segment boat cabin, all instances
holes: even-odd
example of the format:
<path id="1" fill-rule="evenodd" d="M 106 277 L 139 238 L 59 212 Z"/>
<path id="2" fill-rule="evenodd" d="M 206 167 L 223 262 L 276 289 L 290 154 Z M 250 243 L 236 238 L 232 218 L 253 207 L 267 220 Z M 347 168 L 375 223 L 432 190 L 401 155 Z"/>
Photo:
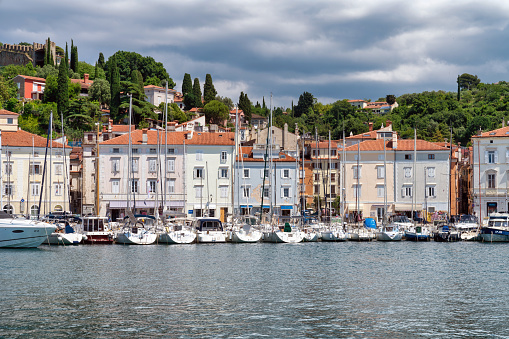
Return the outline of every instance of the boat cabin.
<path id="1" fill-rule="evenodd" d="M 222 223 L 219 219 L 213 218 L 197 218 L 193 223 L 193 228 L 197 230 L 198 231 L 204 232 L 211 231 L 223 231 L 223 228 Z"/>
<path id="2" fill-rule="evenodd" d="M 102 232 L 106 230 L 107 228 L 108 223 L 108 219 L 104 217 L 84 217 L 82 221 L 83 229 L 84 232 Z"/>

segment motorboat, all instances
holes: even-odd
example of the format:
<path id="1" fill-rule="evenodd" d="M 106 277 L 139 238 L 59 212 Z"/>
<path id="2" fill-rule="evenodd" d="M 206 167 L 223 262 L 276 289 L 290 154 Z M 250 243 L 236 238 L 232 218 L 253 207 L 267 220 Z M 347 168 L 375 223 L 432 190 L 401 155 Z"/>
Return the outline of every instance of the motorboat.
<path id="1" fill-rule="evenodd" d="M 190 244 L 196 242 L 196 232 L 191 228 L 190 220 L 183 218 L 177 219 L 172 219 L 164 226 L 164 230 L 159 233 L 159 237 L 158 242 L 165 244 Z"/>
<path id="2" fill-rule="evenodd" d="M 430 241 L 431 239 L 431 232 L 426 227 L 418 226 L 413 226 L 406 230 L 405 231 L 405 239 L 411 241 Z"/>
<path id="3" fill-rule="evenodd" d="M 198 243 L 207 243 L 226 242 L 227 234 L 223 227 L 222 223 L 219 219 L 215 218 L 205 217 L 196 218 L 193 222 L 193 228 L 196 232 L 196 239 Z"/>
<path id="4" fill-rule="evenodd" d="M 461 240 L 468 241 L 473 241 L 480 240 L 479 225 L 477 217 L 470 215 L 461 215 L 459 220 L 457 224 L 455 225 L 456 229 L 460 232 Z"/>
<path id="5" fill-rule="evenodd" d="M 489 217 L 487 226 L 481 227 L 480 232 L 480 236 L 482 241 L 487 242 L 509 242 L 509 213 L 491 213 Z"/>
<path id="6" fill-rule="evenodd" d="M 339 224 L 333 224 L 329 227 L 321 231 L 321 240 L 324 241 L 334 242 L 337 241 L 346 241 L 347 239 L 347 233 L 345 232 L 343 227 L 338 223 Z"/>
<path id="7" fill-rule="evenodd" d="M 83 242 L 86 244 L 112 244 L 114 239 L 114 235 L 113 231 L 109 228 L 108 217 L 92 216 L 83 216 L 81 224 L 81 229 L 83 233 Z"/>
<path id="8" fill-rule="evenodd" d="M 403 233 L 408 229 L 409 229 L 414 226 L 414 225 L 410 219 L 405 215 L 395 215 L 390 218 L 390 219 L 389 223 L 394 225 L 398 227 L 399 231 Z"/>
<path id="9" fill-rule="evenodd" d="M 399 230 L 399 225 L 397 224 L 391 223 L 391 224 L 383 226 L 382 226 L 381 230 L 376 233 L 377 239 L 379 241 L 401 241 L 404 233 Z"/>
<path id="10" fill-rule="evenodd" d="M 42 244 L 46 240 L 48 236 L 56 230 L 56 226 L 45 222 L 34 220 L 30 220 L 22 218 L 15 218 L 11 215 L 3 211 L 0 211 L 0 248 L 35 248 Z"/>
<path id="11" fill-rule="evenodd" d="M 146 215 L 134 215 L 134 221 L 132 217 L 127 216 L 124 218 L 125 222 L 121 230 L 117 233 L 115 238 L 115 242 L 119 244 L 132 245 L 147 245 L 154 244 L 157 240 L 157 234 L 154 230 L 156 221 L 155 217 Z"/>
<path id="12" fill-rule="evenodd" d="M 451 242 L 460 241 L 461 239 L 461 234 L 454 226 L 450 226 L 450 225 L 445 224 L 440 227 L 439 227 L 437 231 L 433 233 L 433 237 L 434 241 L 441 242 Z"/>
<path id="13" fill-rule="evenodd" d="M 83 233 L 77 232 L 74 228 L 69 222 L 65 221 L 65 222 L 56 223 L 55 226 L 57 227 L 55 231 L 50 234 L 44 242 L 44 244 L 55 245 L 77 245 L 81 243 L 83 239 Z"/>

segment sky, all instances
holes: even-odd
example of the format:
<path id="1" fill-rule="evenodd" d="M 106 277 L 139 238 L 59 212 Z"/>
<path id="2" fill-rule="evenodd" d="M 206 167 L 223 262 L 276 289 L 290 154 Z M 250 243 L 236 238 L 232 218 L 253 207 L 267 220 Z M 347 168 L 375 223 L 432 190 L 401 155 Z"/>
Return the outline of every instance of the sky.
<path id="1" fill-rule="evenodd" d="M 476 75 L 486 84 L 509 79 L 508 39 L 509 1 L 401 0 L 215 0 L 211 1 L 193 0 L 90 0 L 80 1 L 58 0 L 0 0 L 0 42 L 13 44 L 21 42 L 44 42 L 48 37 L 62 48 L 73 39 L 78 48 L 79 60 L 94 65 L 100 52 L 107 58 L 119 50 L 136 52 L 162 63 L 176 84 L 175 89 L 180 92 L 184 73 L 189 73 L 193 79 L 198 77 L 203 87 L 206 74 L 211 74 L 218 95 L 229 97 L 236 103 L 242 90 L 253 103 L 264 101 L 274 107 L 290 107 L 307 90 L 323 105 L 344 99 L 369 99 L 373 101 L 391 94 L 398 95 L 436 90 L 457 91 L 456 77 L 464 73 Z"/>

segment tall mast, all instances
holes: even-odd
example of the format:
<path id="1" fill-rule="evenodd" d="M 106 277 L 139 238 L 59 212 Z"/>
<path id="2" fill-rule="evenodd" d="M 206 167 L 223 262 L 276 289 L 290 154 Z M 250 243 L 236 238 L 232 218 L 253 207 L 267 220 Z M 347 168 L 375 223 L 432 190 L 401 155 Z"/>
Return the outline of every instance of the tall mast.
<path id="1" fill-rule="evenodd" d="M 357 164 L 357 178 L 356 197 L 356 204 L 357 214 L 356 223 L 358 222 L 360 217 L 359 204 L 359 200 L 360 186 L 359 188 L 360 182 L 360 167 L 359 169 L 360 163 L 360 141 L 358 141 L 358 145 Z"/>
<path id="2" fill-rule="evenodd" d="M 414 201 L 417 202 L 416 197 L 417 188 L 416 185 L 416 140 L 417 142 L 416 135 L 416 128 L 414 128 L 414 142 L 413 171 L 412 175 L 413 179 L 412 199 L 412 213 L 411 217 L 413 222 L 415 223 L 414 212 L 414 208 L 415 206 Z M 422 205 L 421 208 L 422 210 Z"/>
<path id="3" fill-rule="evenodd" d="M 128 182 L 127 189 L 128 187 L 127 194 L 127 210 L 131 210 L 131 203 L 130 198 L 134 183 L 132 180 L 131 176 L 132 170 L 132 139 L 131 135 L 132 103 L 132 94 L 128 94 L 130 98 L 129 105 L 129 119 L 128 140 L 129 138 L 128 147 Z"/>
<path id="4" fill-rule="evenodd" d="M 100 212 L 99 210 L 100 208 L 100 204 L 99 183 L 99 135 L 99 119 L 97 122 L 96 148 L 96 189 L 95 187 L 96 193 L 96 206 L 95 213 L 98 217 Z M 50 158 L 50 163 L 51 161 L 51 156 Z"/>
<path id="5" fill-rule="evenodd" d="M 384 227 L 386 222 L 387 206 L 387 181 L 386 177 L 387 173 L 386 168 L 386 142 L 385 133 L 383 138 L 384 146 L 384 210 L 382 218 L 382 224 Z"/>
<path id="6" fill-rule="evenodd" d="M 166 90 L 165 109 L 165 153 L 164 164 L 165 162 L 164 169 L 164 176 L 161 178 L 162 182 L 164 177 L 164 193 L 163 206 L 163 210 L 167 210 L 167 188 L 168 184 L 166 178 L 168 174 L 168 168 L 167 170 L 168 162 L 167 155 L 168 149 L 167 145 L 168 123 L 168 81 L 166 81 L 166 87 L 165 85 Z"/>
<path id="7" fill-rule="evenodd" d="M 340 176 L 341 176 L 340 181 L 341 206 L 341 210 L 342 222 L 345 222 L 344 214 L 345 210 L 345 201 L 346 195 L 344 191 L 345 189 L 345 168 L 346 170 L 345 161 L 345 154 L 346 156 L 345 149 L 345 136 L 344 123 L 344 119 L 343 121 L 343 131 L 342 150 L 342 154 Z"/>
<path id="8" fill-rule="evenodd" d="M 331 133 L 329 129 L 329 135 L 328 152 L 328 156 L 329 160 L 328 165 L 328 169 L 329 177 L 328 175 L 329 189 L 329 196 L 330 194 L 329 201 L 329 227 L 331 223 L 332 213 L 332 206 L 331 181 L 331 174 L 332 170 L 331 165 Z"/>
<path id="9" fill-rule="evenodd" d="M 52 138 L 53 118 L 53 114 L 51 111 L 50 120 L 50 135 L 49 133 L 50 139 L 50 157 L 49 176 L 48 184 L 49 188 L 48 192 L 49 194 L 49 207 L 48 212 L 51 213 L 52 208 L 51 204 L 52 204 L 52 158 Z"/>
<path id="10" fill-rule="evenodd" d="M 64 197 L 63 206 L 64 216 L 66 213 L 66 201 L 67 189 L 68 185 L 66 185 L 67 182 L 66 177 L 67 173 L 65 148 L 65 141 L 66 143 L 65 137 L 63 119 L 63 113 L 61 113 L 61 120 L 62 140 L 62 151 L 63 159 L 64 159 L 62 167 L 63 177 L 63 191 Z"/>
<path id="11" fill-rule="evenodd" d="M 269 178 L 270 196 L 270 220 L 272 224 L 273 214 L 273 199 L 275 198 L 273 190 L 273 160 L 272 153 L 273 155 L 272 134 L 272 94 L 271 92 L 270 105 L 270 117 L 269 138 L 270 142 L 269 153 L 269 157 L 270 163 L 269 172 L 270 180 Z"/>
<path id="12" fill-rule="evenodd" d="M 238 203 L 236 212 L 235 207 L 235 189 L 238 192 L 237 197 L 238 201 L 240 194 L 240 190 L 239 181 L 237 176 L 239 175 L 238 171 L 238 167 L 237 154 L 239 153 L 238 136 L 238 130 L 239 126 L 238 121 L 238 105 L 236 105 L 235 124 L 234 145 L 235 143 L 233 154 L 233 163 L 232 188 L 232 216 L 236 216 L 240 207 L 240 203 Z"/>
<path id="13" fill-rule="evenodd" d="M 319 173 L 319 168 L 318 163 L 319 165 L 318 158 L 318 137 L 317 130 L 315 127 L 315 167 L 316 173 Z M 318 218 L 321 222 L 321 210 L 320 197 L 318 193 L 316 203 L 318 215 Z M 319 185 L 319 179 L 317 182 L 318 182 Z"/>

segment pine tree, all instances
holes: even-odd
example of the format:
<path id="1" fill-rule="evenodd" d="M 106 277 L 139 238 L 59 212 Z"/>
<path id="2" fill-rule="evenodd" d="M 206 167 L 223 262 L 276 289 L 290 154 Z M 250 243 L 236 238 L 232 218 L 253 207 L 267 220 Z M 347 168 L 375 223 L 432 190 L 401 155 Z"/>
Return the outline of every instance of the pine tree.
<path id="1" fill-rule="evenodd" d="M 184 95 L 188 93 L 192 93 L 193 89 L 192 81 L 191 78 L 190 74 L 186 73 L 185 74 L 183 79 L 182 88 L 182 94 Z"/>
<path id="2" fill-rule="evenodd" d="M 68 72 L 67 68 L 65 63 L 60 63 L 58 77 L 57 82 L 58 90 L 56 95 L 57 97 L 57 107 L 58 115 L 62 114 L 66 115 L 68 110 L 69 104 L 68 81 L 69 83 Z"/>
<path id="3" fill-rule="evenodd" d="M 205 105 L 216 98 L 217 92 L 214 87 L 212 80 L 212 78 L 210 74 L 206 74 L 206 77 L 204 87 L 204 97 Z"/>
<path id="4" fill-rule="evenodd" d="M 66 46 L 65 55 L 64 62 L 66 66 L 67 70 L 69 70 L 69 61 L 68 48 L 68 44 L 66 41 Z"/>
<path id="5" fill-rule="evenodd" d="M 105 63 L 104 56 L 102 52 L 100 52 L 99 55 L 98 62 L 97 62 L 99 67 L 103 69 L 104 69 L 105 65 Z"/>
<path id="6" fill-rule="evenodd" d="M 111 100 L 110 107 L 110 114 L 115 121 L 119 113 L 120 99 L 120 76 L 115 55 L 112 56 L 110 77 Z"/>
<path id="7" fill-rule="evenodd" d="M 264 96 L 261 98 L 263 99 L 262 104 L 262 108 L 265 109 L 266 109 L 266 104 L 265 103 Z"/>
<path id="8" fill-rule="evenodd" d="M 252 104 L 247 95 L 242 92 L 240 93 L 239 99 L 238 108 L 244 112 L 244 117 L 249 121 L 251 121 L 251 108 Z"/>
<path id="9" fill-rule="evenodd" d="M 197 78 L 194 79 L 193 88 L 193 94 L 195 98 L 194 108 L 195 107 L 202 107 L 202 94 L 199 79 Z"/>

